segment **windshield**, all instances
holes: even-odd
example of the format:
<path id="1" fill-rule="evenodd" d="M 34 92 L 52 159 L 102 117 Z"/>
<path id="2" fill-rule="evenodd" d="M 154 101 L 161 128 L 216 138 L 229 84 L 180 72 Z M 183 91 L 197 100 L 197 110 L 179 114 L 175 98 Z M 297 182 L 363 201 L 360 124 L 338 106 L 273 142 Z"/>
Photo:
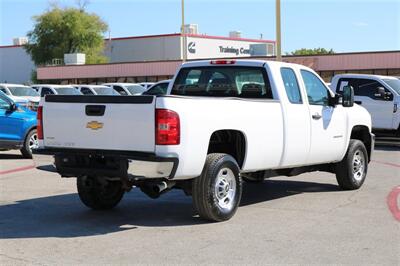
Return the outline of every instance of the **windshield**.
<path id="1" fill-rule="evenodd" d="M 103 86 L 105 87 L 93 87 L 93 89 L 97 94 L 98 95 L 119 95 L 115 90 L 109 87 Z"/>
<path id="2" fill-rule="evenodd" d="M 35 90 L 30 87 L 8 87 L 8 88 L 13 96 L 39 96 L 39 95 Z"/>
<path id="3" fill-rule="evenodd" d="M 400 80 L 398 79 L 384 79 L 383 81 L 387 84 L 400 95 Z"/>
<path id="4" fill-rule="evenodd" d="M 59 88 L 53 88 L 56 90 L 57 94 L 62 95 L 81 95 L 81 93 L 76 89 L 72 87 L 61 87 Z"/>
<path id="5" fill-rule="evenodd" d="M 129 85 L 125 87 L 128 89 L 128 90 L 132 95 L 144 93 L 143 92 L 147 90 L 142 86 L 138 85 Z"/>

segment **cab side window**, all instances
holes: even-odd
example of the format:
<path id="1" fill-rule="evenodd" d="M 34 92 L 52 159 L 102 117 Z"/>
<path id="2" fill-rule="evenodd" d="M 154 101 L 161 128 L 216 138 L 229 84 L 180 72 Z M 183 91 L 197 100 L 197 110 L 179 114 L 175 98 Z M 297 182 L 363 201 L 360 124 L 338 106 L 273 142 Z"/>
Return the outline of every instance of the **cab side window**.
<path id="1" fill-rule="evenodd" d="M 121 87 L 116 85 L 113 86 L 114 90 L 115 90 L 121 95 L 128 95 L 126 91 Z"/>
<path id="2" fill-rule="evenodd" d="M 305 70 L 301 70 L 301 74 L 304 82 L 308 98 L 309 104 L 312 105 L 328 105 L 329 98 L 328 95 L 328 91 L 324 84 L 323 83 L 316 75 L 311 72 Z"/>
<path id="3" fill-rule="evenodd" d="M 90 89 L 86 87 L 82 87 L 81 89 L 81 93 L 85 95 L 93 95 L 93 93 Z"/>
<path id="4" fill-rule="evenodd" d="M 285 88 L 287 96 L 290 102 L 296 104 L 302 104 L 302 100 L 298 83 L 296 76 L 294 72 L 291 68 L 281 68 L 281 74 L 282 78 Z"/>
<path id="5" fill-rule="evenodd" d="M 10 103 L 6 101 L 6 100 L 1 97 L 0 98 L 0 110 L 6 110 L 10 107 Z"/>
<path id="6" fill-rule="evenodd" d="M 41 97 L 45 97 L 43 96 L 48 95 L 54 94 L 52 90 L 50 88 L 44 87 L 43 87 L 41 91 Z"/>
<path id="7" fill-rule="evenodd" d="M 380 97 L 376 97 L 379 92 L 378 88 L 381 87 L 381 88 L 385 88 L 385 92 L 389 94 L 390 95 L 391 94 L 389 90 L 388 90 L 378 81 L 370 79 L 340 79 L 338 83 L 338 88 L 336 88 L 340 90 L 343 86 L 341 84 L 345 85 L 346 84 L 353 87 L 355 96 L 359 96 L 368 97 L 375 100 L 385 100 Z M 388 99 L 391 99 L 393 97 L 388 96 Z"/>

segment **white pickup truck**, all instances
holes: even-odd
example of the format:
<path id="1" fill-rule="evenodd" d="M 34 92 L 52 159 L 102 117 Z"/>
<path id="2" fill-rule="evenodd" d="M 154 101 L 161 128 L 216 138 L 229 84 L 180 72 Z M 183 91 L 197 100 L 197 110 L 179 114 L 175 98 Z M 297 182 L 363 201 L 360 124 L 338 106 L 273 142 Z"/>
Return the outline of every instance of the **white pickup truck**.
<path id="1" fill-rule="evenodd" d="M 187 195 L 192 195 L 194 206 L 200 216 L 208 220 L 219 221 L 230 219 L 236 211 L 241 199 L 242 181 L 256 182 L 268 177 L 283 175 L 290 176 L 312 171 L 324 171 L 335 173 L 339 186 L 346 190 L 359 188 L 365 180 L 368 166 L 374 146 L 374 136 L 371 132 L 371 117 L 364 108 L 353 104 L 353 90 L 346 86 L 341 97 L 333 93 L 315 72 L 304 66 L 279 62 L 219 60 L 184 63 L 168 87 L 168 95 L 156 96 L 80 96 L 50 95 L 42 102 L 38 112 L 38 132 L 40 149 L 34 151 L 36 164 L 39 169 L 51 169 L 47 165 L 55 163 L 56 171 L 63 177 L 77 177 L 77 187 L 80 198 L 84 204 L 93 209 L 109 209 L 117 205 L 125 192 L 136 186 L 148 195 L 155 198 L 172 188 L 183 189 Z"/>
<path id="2" fill-rule="evenodd" d="M 375 75 L 355 74 L 338 74 L 333 77 L 331 83 L 331 88 L 339 94 L 341 93 L 344 86 L 351 86 L 354 90 L 354 101 L 365 108 L 371 115 L 372 121 L 372 129 L 380 133 L 388 133 L 400 137 L 400 80 L 396 77 Z"/>

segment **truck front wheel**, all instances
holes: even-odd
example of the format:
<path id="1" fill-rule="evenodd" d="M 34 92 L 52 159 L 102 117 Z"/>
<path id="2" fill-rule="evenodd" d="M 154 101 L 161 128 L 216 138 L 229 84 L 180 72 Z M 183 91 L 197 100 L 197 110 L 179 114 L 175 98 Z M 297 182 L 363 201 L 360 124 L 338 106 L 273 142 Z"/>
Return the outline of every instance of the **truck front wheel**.
<path id="1" fill-rule="evenodd" d="M 200 217 L 212 221 L 224 221 L 230 219 L 235 214 L 240 202 L 242 191 L 242 181 L 239 172 L 239 168 L 237 163 L 233 157 L 229 155 L 220 153 L 214 153 L 208 155 L 201 175 L 193 180 L 192 188 L 193 204 Z"/>
<path id="2" fill-rule="evenodd" d="M 368 154 L 366 149 L 363 143 L 359 140 L 351 139 L 349 145 L 347 152 L 345 156 L 342 161 L 336 164 L 336 178 L 339 185 L 342 189 L 347 190 L 354 190 L 360 188 L 364 182 L 367 174 L 368 166 Z"/>
<path id="3" fill-rule="evenodd" d="M 77 187 L 79 196 L 81 200 L 86 206 L 95 210 L 102 210 L 111 209 L 117 205 L 121 200 L 125 192 L 122 187 L 122 183 L 119 181 L 109 181 L 98 177 L 88 176 L 82 176 L 77 178 Z"/>

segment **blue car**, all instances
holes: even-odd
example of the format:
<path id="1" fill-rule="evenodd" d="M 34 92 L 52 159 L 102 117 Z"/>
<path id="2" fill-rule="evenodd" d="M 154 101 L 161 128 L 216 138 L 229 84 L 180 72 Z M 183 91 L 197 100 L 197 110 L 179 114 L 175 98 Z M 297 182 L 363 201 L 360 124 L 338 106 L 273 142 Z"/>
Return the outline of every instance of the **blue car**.
<path id="1" fill-rule="evenodd" d="M 0 91 L 0 150 L 20 149 L 21 152 L 24 158 L 32 158 L 32 149 L 38 147 L 38 140 L 36 128 L 37 126 L 37 120 L 36 113 L 22 106 L 20 106 Z"/>

